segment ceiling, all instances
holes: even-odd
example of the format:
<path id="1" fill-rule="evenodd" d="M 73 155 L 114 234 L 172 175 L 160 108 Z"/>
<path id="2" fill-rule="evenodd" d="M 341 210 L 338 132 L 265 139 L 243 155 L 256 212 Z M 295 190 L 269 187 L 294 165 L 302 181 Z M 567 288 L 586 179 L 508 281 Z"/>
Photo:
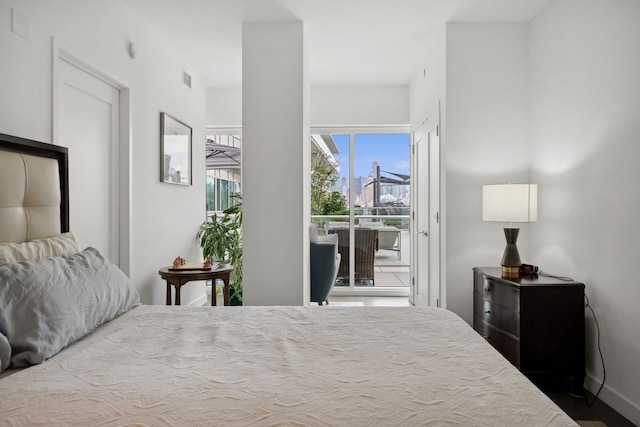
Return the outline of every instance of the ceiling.
<path id="1" fill-rule="evenodd" d="M 309 53 L 311 85 L 407 85 L 422 67 L 426 55 L 424 38 L 448 21 L 530 21 L 551 0 L 125 0 L 157 31 L 166 35 L 166 41 L 182 52 L 183 59 L 204 78 L 207 87 L 241 87 L 241 22 L 257 22 L 304 21 L 306 44 Z"/>

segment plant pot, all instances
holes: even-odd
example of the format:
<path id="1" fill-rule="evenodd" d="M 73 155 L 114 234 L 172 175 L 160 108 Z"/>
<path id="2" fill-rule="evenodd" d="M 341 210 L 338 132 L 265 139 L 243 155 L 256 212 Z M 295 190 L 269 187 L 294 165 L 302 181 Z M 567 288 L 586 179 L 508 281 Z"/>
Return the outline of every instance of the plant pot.
<path id="1" fill-rule="evenodd" d="M 237 298 L 232 295 L 230 295 L 229 301 L 229 305 L 232 306 L 241 306 L 243 305 L 241 300 Z"/>

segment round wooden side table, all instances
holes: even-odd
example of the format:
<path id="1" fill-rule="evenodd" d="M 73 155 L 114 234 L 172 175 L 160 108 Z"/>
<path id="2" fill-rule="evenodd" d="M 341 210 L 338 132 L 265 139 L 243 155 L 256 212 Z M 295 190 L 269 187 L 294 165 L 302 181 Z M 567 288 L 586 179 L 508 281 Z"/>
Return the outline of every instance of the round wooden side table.
<path id="1" fill-rule="evenodd" d="M 181 305 L 180 296 L 181 287 L 191 281 L 212 280 L 212 294 L 211 305 L 216 306 L 215 284 L 217 279 L 223 280 L 224 286 L 224 306 L 229 306 L 229 287 L 230 275 L 234 268 L 233 266 L 226 264 L 221 264 L 209 270 L 171 270 L 170 267 L 163 267 L 158 271 L 162 279 L 166 280 L 166 305 L 172 305 L 171 290 L 172 284 L 175 288 L 175 305 Z"/>

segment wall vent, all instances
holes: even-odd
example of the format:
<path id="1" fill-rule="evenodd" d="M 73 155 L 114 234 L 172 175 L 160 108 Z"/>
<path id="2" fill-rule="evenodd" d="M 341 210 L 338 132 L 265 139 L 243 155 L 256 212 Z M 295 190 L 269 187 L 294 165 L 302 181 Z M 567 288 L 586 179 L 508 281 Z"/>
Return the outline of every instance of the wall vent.
<path id="1" fill-rule="evenodd" d="M 187 87 L 191 88 L 191 82 L 192 80 L 191 75 L 190 75 L 185 71 L 183 69 L 183 82 Z"/>

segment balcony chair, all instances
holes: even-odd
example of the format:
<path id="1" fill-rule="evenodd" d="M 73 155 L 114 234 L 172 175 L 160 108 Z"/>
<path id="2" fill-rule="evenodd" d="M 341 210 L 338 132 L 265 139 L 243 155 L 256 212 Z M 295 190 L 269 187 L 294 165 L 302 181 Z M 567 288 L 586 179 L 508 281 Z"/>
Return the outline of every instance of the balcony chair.
<path id="1" fill-rule="evenodd" d="M 378 250 L 385 250 L 397 252 L 397 258 L 401 260 L 401 243 L 400 236 L 401 230 L 393 226 L 386 226 L 383 222 L 366 220 L 361 220 L 360 225 L 364 228 L 374 228 L 378 230 Z"/>
<path id="2" fill-rule="evenodd" d="M 375 261 L 375 254 L 378 249 L 378 230 L 374 228 L 355 228 L 355 280 L 371 280 L 372 285 L 375 285 L 375 277 L 374 273 Z M 329 234 L 338 234 L 338 251 L 342 258 L 338 272 L 338 277 L 349 278 L 349 229 L 337 228 L 335 229 L 330 229 Z"/>
<path id="3" fill-rule="evenodd" d="M 393 251 L 397 252 L 398 259 L 401 259 L 401 247 L 400 234 L 401 232 L 398 228 L 390 226 L 378 227 L 379 235 L 379 249 Z"/>

